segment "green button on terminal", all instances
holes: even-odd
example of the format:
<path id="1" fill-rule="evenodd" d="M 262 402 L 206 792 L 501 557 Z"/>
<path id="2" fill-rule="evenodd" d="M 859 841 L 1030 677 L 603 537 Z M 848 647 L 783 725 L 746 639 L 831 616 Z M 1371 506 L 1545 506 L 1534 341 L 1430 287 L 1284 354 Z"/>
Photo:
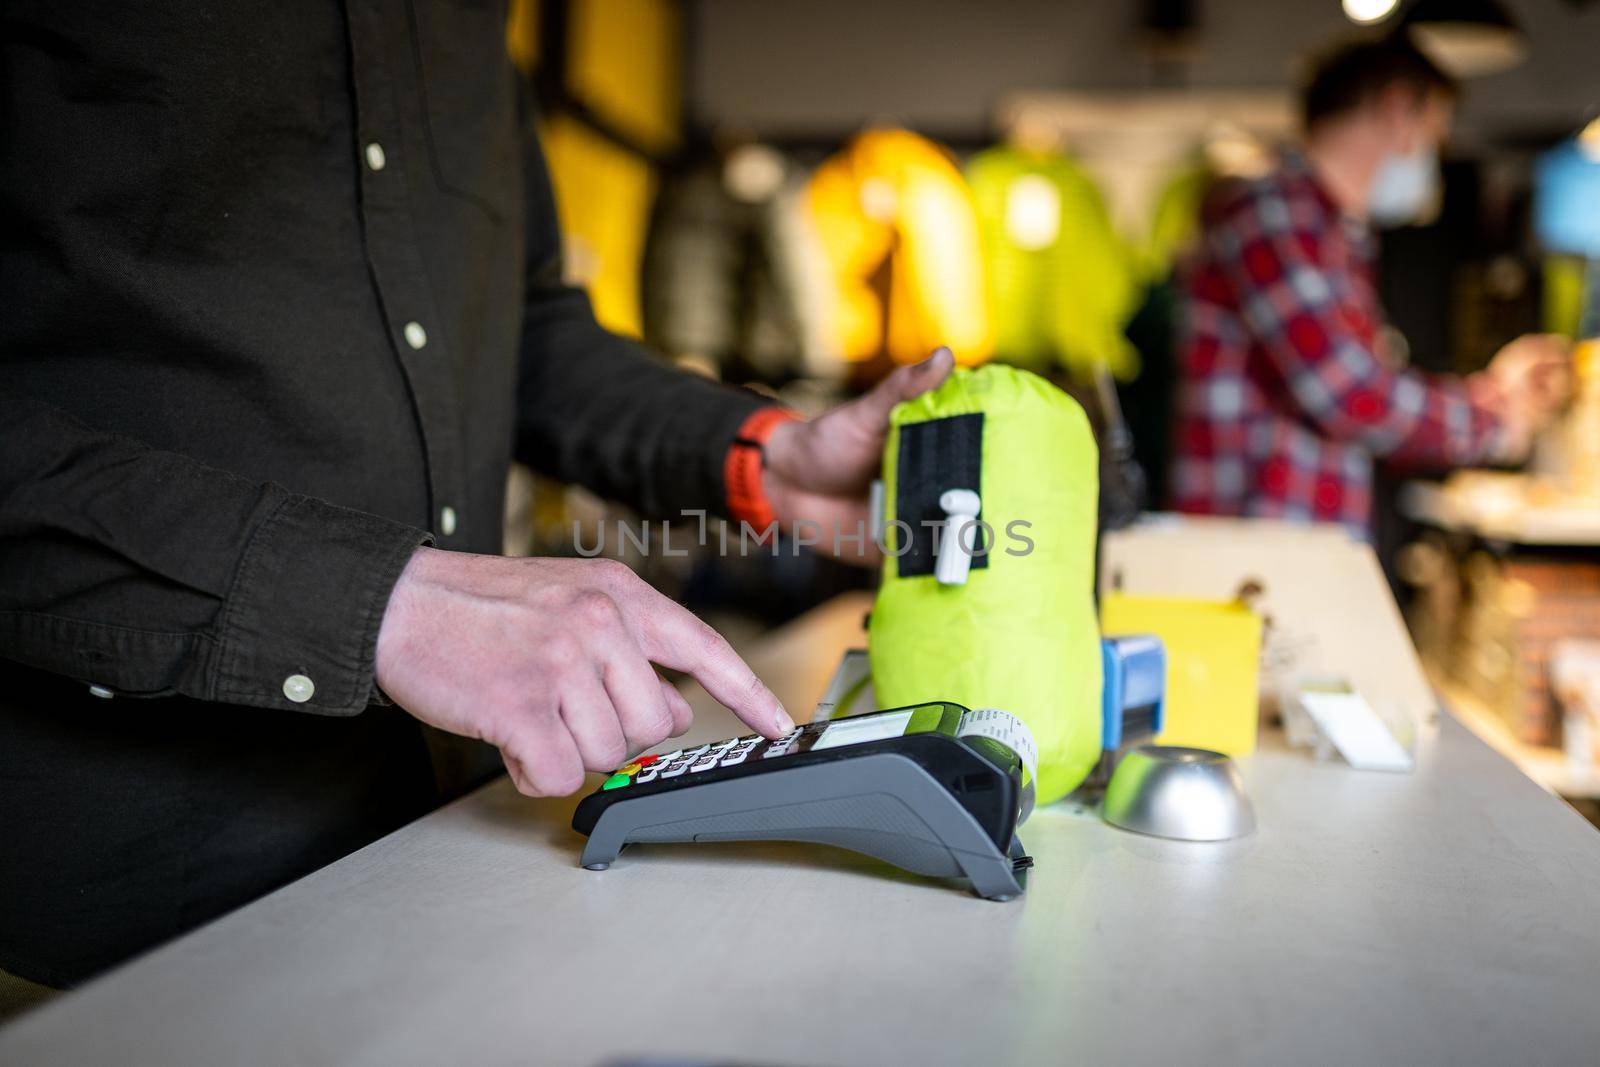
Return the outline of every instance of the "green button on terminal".
<path id="1" fill-rule="evenodd" d="M 616 773 L 606 780 L 602 786 L 602 790 L 608 790 L 628 785 L 631 780 L 631 776 L 623 773 Z"/>

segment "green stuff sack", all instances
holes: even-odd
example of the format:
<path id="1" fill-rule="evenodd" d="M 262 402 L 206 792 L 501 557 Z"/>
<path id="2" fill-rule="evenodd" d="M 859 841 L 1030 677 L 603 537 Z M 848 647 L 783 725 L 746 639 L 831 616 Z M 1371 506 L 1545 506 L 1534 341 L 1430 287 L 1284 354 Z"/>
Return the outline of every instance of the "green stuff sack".
<path id="1" fill-rule="evenodd" d="M 894 408 L 884 458 L 883 538 L 886 546 L 883 579 L 870 620 L 869 651 L 878 706 L 888 708 L 938 699 L 1012 712 L 1029 726 L 1039 750 L 1037 804 L 1065 796 L 1089 774 L 1101 753 L 1101 659 L 1093 595 L 1097 492 L 1097 449 L 1087 418 L 1072 398 L 1031 372 L 988 364 L 976 370 L 957 369 L 943 387 Z M 941 584 L 937 555 L 950 547 L 950 533 L 924 524 L 955 521 L 970 564 L 962 584 Z M 950 490 L 971 490 L 977 494 L 978 520 L 951 520 L 944 506 L 967 498 Z"/>

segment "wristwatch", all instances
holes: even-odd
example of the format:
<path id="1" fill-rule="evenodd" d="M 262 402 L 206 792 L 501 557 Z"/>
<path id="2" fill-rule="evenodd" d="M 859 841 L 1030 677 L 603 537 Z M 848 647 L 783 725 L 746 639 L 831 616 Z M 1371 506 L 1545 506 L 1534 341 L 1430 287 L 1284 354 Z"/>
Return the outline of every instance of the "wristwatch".
<path id="1" fill-rule="evenodd" d="M 733 520 L 749 524 L 755 531 L 764 531 L 778 521 L 764 491 L 765 446 L 778 426 L 800 419 L 798 414 L 787 409 L 773 406 L 760 408 L 750 414 L 741 425 L 726 455 L 724 471 L 728 514 Z"/>

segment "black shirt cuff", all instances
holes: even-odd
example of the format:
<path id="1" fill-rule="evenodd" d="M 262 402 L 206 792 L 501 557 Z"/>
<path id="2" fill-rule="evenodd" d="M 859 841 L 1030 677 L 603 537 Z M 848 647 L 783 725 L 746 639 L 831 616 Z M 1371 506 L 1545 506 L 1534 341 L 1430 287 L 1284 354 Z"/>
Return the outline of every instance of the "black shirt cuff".
<path id="1" fill-rule="evenodd" d="M 664 453 L 657 468 L 663 487 L 660 496 L 664 502 L 686 510 L 699 508 L 726 517 L 729 511 L 725 474 L 727 456 L 742 425 L 755 410 L 774 405 L 774 401 L 751 391 L 709 382 L 695 382 L 706 391 L 697 404 L 681 408 L 674 418 L 675 425 L 664 436 Z"/>
<path id="2" fill-rule="evenodd" d="M 305 496 L 287 496 L 253 535 L 241 562 L 221 621 L 214 698 L 225 702 L 333 715 L 356 715 L 379 696 L 373 675 L 377 635 L 393 587 L 416 548 L 432 540 L 424 530 Z"/>

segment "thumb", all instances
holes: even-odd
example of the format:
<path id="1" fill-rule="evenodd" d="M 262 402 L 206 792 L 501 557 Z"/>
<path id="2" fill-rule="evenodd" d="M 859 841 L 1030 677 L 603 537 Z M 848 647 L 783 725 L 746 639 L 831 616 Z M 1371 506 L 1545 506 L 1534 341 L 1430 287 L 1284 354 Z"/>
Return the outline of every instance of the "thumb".
<path id="1" fill-rule="evenodd" d="M 926 359 L 919 363 L 898 369 L 861 399 L 861 413 L 875 428 L 887 424 L 889 413 L 895 404 L 917 397 L 942 385 L 949 376 L 954 366 L 954 355 L 948 347 L 940 346 Z"/>
<path id="2" fill-rule="evenodd" d="M 946 346 L 939 346 L 928 358 L 917 364 L 897 370 L 883 385 L 894 386 L 895 402 L 908 400 L 939 387 L 947 380 L 955 364 L 952 350 Z"/>

